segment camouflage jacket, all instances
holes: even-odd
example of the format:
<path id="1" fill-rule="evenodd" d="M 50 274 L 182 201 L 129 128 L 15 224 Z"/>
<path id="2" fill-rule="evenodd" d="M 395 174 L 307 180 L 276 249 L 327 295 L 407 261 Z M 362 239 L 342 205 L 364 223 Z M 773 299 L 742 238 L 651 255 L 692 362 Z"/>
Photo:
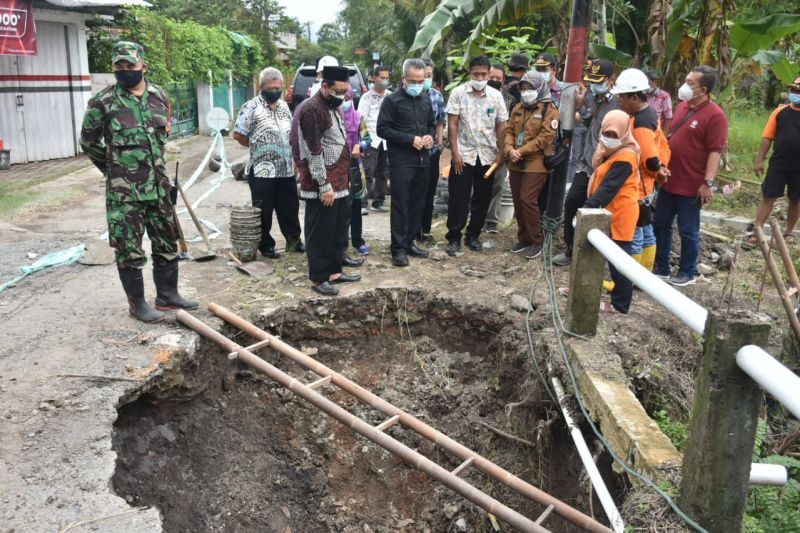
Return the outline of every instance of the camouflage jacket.
<path id="1" fill-rule="evenodd" d="M 172 188 L 165 167 L 164 147 L 169 129 L 169 100 L 167 94 L 158 86 L 148 83 L 146 90 L 139 98 L 117 84 L 106 88 L 89 101 L 83 120 L 80 143 L 84 151 L 106 177 L 106 199 L 113 201 L 133 201 L 154 200 L 169 194 Z"/>

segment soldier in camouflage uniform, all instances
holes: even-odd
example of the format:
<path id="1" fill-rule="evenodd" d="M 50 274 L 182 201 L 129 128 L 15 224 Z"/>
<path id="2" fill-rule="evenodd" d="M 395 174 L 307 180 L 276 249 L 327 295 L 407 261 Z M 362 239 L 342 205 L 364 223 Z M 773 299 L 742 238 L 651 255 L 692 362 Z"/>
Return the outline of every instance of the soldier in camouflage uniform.
<path id="1" fill-rule="evenodd" d="M 146 322 L 155 322 L 164 318 L 164 310 L 180 308 L 195 309 L 199 302 L 185 299 L 177 293 L 178 273 L 177 228 L 174 217 L 175 191 L 168 178 L 165 167 L 164 146 L 168 134 L 170 105 L 167 94 L 160 88 L 143 79 L 147 69 L 142 46 L 131 42 L 118 42 L 113 46 L 112 63 L 117 83 L 104 89 L 89 101 L 81 132 L 81 147 L 106 178 L 106 205 L 110 244 L 114 249 L 120 279 L 128 298 L 131 316 Z M 152 243 L 153 275 L 157 291 L 154 310 L 145 300 L 142 267 L 147 263 L 141 240 L 145 229 Z"/>

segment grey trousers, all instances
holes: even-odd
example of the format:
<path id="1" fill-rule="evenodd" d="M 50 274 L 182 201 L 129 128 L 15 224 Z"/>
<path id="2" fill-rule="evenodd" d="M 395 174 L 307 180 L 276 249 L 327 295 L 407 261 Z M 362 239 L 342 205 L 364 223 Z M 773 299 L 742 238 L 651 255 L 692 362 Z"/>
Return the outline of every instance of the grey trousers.
<path id="1" fill-rule="evenodd" d="M 489 224 L 498 224 L 500 220 L 501 202 L 504 191 L 509 188 L 508 179 L 508 172 L 507 165 L 503 163 L 495 172 L 490 204 L 487 214 L 485 223 Z"/>

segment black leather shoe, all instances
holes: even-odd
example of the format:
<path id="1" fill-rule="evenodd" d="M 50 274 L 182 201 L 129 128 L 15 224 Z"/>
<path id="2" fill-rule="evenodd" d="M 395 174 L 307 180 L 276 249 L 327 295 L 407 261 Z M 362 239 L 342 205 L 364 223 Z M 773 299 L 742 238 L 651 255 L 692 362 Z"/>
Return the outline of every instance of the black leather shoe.
<path id="1" fill-rule="evenodd" d="M 434 238 L 429 234 L 421 234 L 417 239 L 417 241 L 423 244 L 431 244 L 435 242 Z"/>
<path id="2" fill-rule="evenodd" d="M 361 276 L 357 274 L 352 274 L 354 275 L 349 274 L 341 273 L 339 277 L 334 280 L 330 281 L 331 284 L 338 284 L 352 282 L 357 282 L 361 281 Z"/>
<path id="3" fill-rule="evenodd" d="M 327 281 L 326 281 L 319 284 L 312 286 L 312 290 L 322 295 L 327 296 L 335 296 L 339 294 L 339 290 L 334 287 Z"/>
<path id="4" fill-rule="evenodd" d="M 354 259 L 348 256 L 349 255 L 344 255 L 341 260 L 342 267 L 343 266 L 349 267 L 353 268 L 363 266 L 364 260 L 362 259 Z"/>
<path id="5" fill-rule="evenodd" d="M 281 256 L 279 252 L 278 252 L 273 248 L 274 249 L 264 250 L 266 251 L 261 251 L 262 256 L 266 258 L 275 259 L 279 259 Z"/>
<path id="6" fill-rule="evenodd" d="M 429 252 L 416 246 L 412 244 L 408 250 L 408 254 L 414 257 L 418 257 L 425 258 L 429 256 Z"/>
<path id="7" fill-rule="evenodd" d="M 483 247 L 481 241 L 476 237 L 471 237 L 467 239 L 466 243 L 470 250 L 475 252 L 479 252 L 483 251 Z"/>
<path id="8" fill-rule="evenodd" d="M 447 247 L 446 250 L 447 255 L 455 258 L 460 250 L 460 244 L 457 242 L 450 242 Z"/>
<path id="9" fill-rule="evenodd" d="M 405 267 L 409 265 L 409 262 L 407 254 L 403 252 L 397 252 L 392 255 L 392 264 L 397 267 Z"/>
<path id="10" fill-rule="evenodd" d="M 305 248 L 303 242 L 298 240 L 298 241 L 287 243 L 286 248 L 286 253 L 305 253 Z"/>

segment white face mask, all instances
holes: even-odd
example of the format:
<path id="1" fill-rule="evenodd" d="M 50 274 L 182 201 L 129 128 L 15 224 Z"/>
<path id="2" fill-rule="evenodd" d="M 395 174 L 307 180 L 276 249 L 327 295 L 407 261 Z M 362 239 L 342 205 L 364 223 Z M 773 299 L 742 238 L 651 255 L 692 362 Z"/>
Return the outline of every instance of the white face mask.
<path id="1" fill-rule="evenodd" d="M 481 91 L 484 90 L 487 84 L 487 80 L 471 80 L 471 84 L 473 89 L 477 91 Z"/>
<path id="2" fill-rule="evenodd" d="M 536 101 L 538 95 L 538 91 L 534 90 L 527 90 L 525 91 L 521 91 L 521 98 L 524 105 L 529 105 Z"/>
<path id="3" fill-rule="evenodd" d="M 348 111 L 352 106 L 352 100 L 345 100 L 341 105 L 342 110 L 344 111 Z"/>
<path id="4" fill-rule="evenodd" d="M 600 138 L 600 142 L 607 148 L 612 149 L 619 147 L 622 143 L 621 139 L 616 138 L 612 138 L 601 134 Z"/>
<path id="5" fill-rule="evenodd" d="M 694 95 L 693 89 L 685 82 L 679 89 L 677 94 L 678 98 L 682 101 L 688 101 L 692 99 Z"/>

